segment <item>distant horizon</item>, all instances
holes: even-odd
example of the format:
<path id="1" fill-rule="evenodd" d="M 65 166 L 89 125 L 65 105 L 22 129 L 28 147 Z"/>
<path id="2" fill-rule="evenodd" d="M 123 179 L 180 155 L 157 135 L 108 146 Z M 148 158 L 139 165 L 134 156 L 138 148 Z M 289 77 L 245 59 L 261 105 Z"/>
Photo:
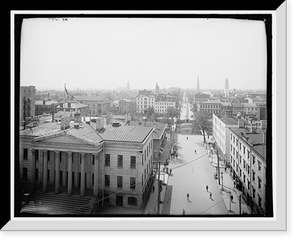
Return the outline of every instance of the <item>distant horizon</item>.
<path id="1" fill-rule="evenodd" d="M 89 89 L 116 89 L 120 87 L 126 87 L 127 82 L 130 81 L 130 87 L 136 89 L 154 89 L 157 82 L 160 87 L 172 86 L 176 87 L 184 85 L 188 89 L 196 88 L 197 82 L 199 80 L 200 89 L 224 89 L 225 79 L 229 79 L 229 89 L 266 89 L 266 71 L 267 63 L 265 25 L 263 21 L 239 20 L 235 19 L 167 18 L 67 18 L 54 20 L 50 18 L 29 18 L 23 20 L 21 35 L 21 62 L 20 85 L 33 85 L 42 90 L 49 89 L 63 89 L 66 82 L 69 90 L 80 88 Z"/>

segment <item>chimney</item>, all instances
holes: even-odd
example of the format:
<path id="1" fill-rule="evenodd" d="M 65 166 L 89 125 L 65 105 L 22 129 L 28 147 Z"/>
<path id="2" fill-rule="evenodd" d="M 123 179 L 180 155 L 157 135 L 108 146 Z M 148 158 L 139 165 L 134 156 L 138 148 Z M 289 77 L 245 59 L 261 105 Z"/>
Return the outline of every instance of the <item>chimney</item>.
<path id="1" fill-rule="evenodd" d="M 96 121 L 96 131 L 99 132 L 105 127 L 105 121 L 103 117 L 99 117 L 101 118 L 97 118 Z"/>
<path id="2" fill-rule="evenodd" d="M 245 121 L 242 119 L 238 119 L 238 128 L 245 128 Z"/>
<path id="3" fill-rule="evenodd" d="M 69 125 L 71 120 L 71 117 L 62 117 L 61 120 L 61 127 L 62 131 L 64 129 L 66 129 L 70 127 Z"/>
<path id="4" fill-rule="evenodd" d="M 262 137 L 263 143 L 262 141 L 263 145 L 266 145 L 267 135 L 266 137 L 266 132 L 262 132 Z"/>
<path id="5" fill-rule="evenodd" d="M 261 120 L 260 123 L 260 128 L 263 130 L 267 129 L 267 120 Z"/>
<path id="6" fill-rule="evenodd" d="M 256 126 L 252 125 L 250 127 L 250 132 L 253 134 L 257 133 L 256 132 Z"/>

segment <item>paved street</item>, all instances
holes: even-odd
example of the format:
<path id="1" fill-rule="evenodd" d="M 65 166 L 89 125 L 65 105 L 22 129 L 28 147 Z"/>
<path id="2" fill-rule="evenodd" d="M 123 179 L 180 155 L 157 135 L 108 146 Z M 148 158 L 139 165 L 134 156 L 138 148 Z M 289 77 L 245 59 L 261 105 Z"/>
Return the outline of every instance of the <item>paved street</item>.
<path id="1" fill-rule="evenodd" d="M 212 215 L 227 214 L 228 212 L 226 208 L 217 182 L 214 178 L 215 168 L 210 164 L 208 156 L 202 142 L 204 138 L 200 135 L 186 135 L 178 134 L 179 150 L 179 154 L 177 159 L 172 160 L 169 166 L 172 170 L 172 174 L 169 178 L 168 186 L 171 186 L 167 189 L 163 213 L 161 214 L 182 215 L 184 209 L 186 215 Z M 206 191 L 206 184 L 210 188 Z M 167 213 L 164 209 L 169 209 L 169 213 Z M 212 198 L 210 198 L 210 193 L 212 193 Z M 187 199 L 187 194 L 189 194 L 189 199 Z M 171 207 L 167 207 L 169 203 Z"/>

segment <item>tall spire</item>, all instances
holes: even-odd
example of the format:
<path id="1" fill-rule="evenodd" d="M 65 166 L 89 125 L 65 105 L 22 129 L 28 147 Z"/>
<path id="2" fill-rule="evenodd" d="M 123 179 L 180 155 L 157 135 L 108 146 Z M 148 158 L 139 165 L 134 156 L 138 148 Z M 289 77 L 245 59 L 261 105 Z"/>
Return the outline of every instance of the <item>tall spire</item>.
<path id="1" fill-rule="evenodd" d="M 129 90 L 130 90 L 130 85 L 129 81 L 127 81 L 127 85 L 126 89 Z"/>
<path id="2" fill-rule="evenodd" d="M 160 93 L 160 89 L 157 82 L 156 81 L 155 93 L 158 94 Z"/>
<path id="3" fill-rule="evenodd" d="M 196 91 L 199 92 L 200 91 L 199 80 L 199 74 L 197 78 L 197 82 Z"/>

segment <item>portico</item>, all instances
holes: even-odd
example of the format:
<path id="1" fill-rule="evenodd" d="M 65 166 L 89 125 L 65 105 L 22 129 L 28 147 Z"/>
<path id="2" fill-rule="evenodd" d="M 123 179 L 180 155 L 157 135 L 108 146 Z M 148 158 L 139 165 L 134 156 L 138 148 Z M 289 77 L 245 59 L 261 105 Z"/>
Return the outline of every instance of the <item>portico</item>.
<path id="1" fill-rule="evenodd" d="M 80 192 L 80 196 L 84 196 L 87 188 L 93 191 L 93 197 L 99 197 L 99 182 L 102 177 L 103 172 L 100 169 L 100 157 L 101 159 L 103 143 L 101 141 L 98 143 L 93 143 L 79 139 L 75 137 L 60 133 L 60 134 L 53 136 L 34 139 L 31 150 L 31 183 L 32 189 L 36 189 L 36 183 L 39 182 L 42 186 L 43 192 L 47 192 L 50 185 L 53 190 L 53 185 L 56 194 L 60 193 L 62 189 L 67 189 L 67 194 L 71 195 L 74 189 L 78 189 Z M 35 174 L 38 170 L 39 174 Z"/>

